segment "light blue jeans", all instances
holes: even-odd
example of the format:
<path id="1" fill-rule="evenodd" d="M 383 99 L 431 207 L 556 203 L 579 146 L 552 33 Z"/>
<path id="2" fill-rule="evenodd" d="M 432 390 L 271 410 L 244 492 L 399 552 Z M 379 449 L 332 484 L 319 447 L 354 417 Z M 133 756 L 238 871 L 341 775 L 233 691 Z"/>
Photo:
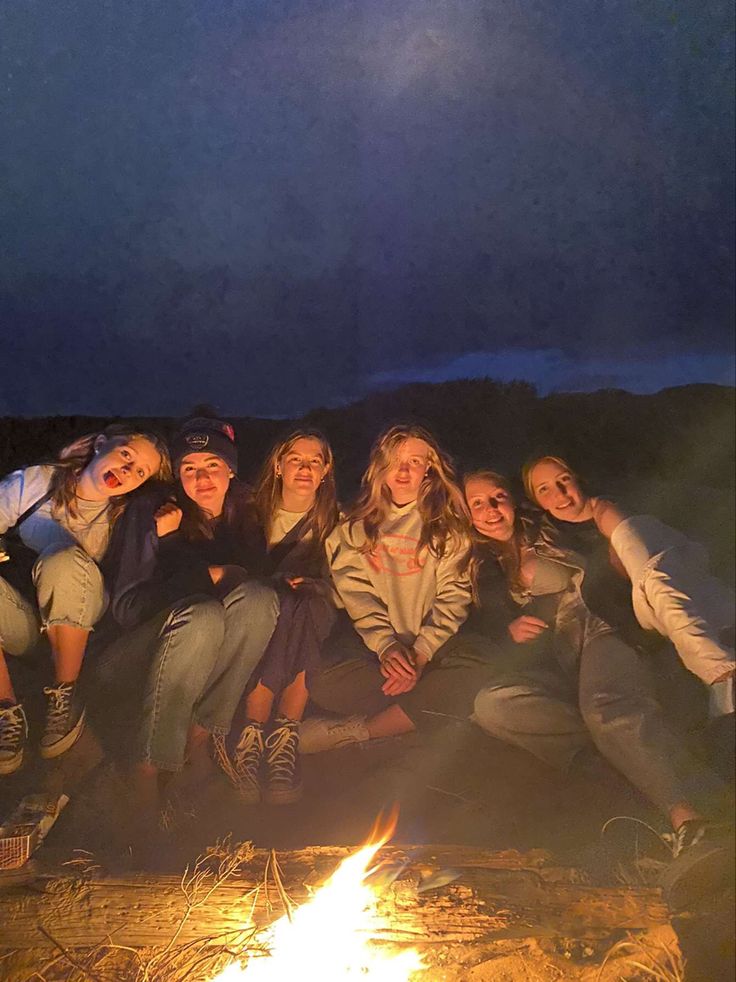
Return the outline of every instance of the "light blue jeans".
<path id="1" fill-rule="evenodd" d="M 103 579 L 99 567 L 81 546 L 51 547 L 40 554 L 33 567 L 33 581 L 37 597 L 37 607 L 0 577 L 0 647 L 8 654 L 21 655 L 30 650 L 38 639 L 41 630 L 56 625 L 70 625 L 90 631 L 105 611 L 106 602 Z"/>
<path id="2" fill-rule="evenodd" d="M 222 601 L 204 595 L 186 598 L 124 635 L 104 650 L 97 664 L 97 677 L 103 687 L 111 691 L 143 676 L 140 726 L 138 740 L 140 758 L 164 770 L 177 771 L 183 766 L 189 729 L 194 722 L 214 734 L 224 735 L 229 731 L 238 702 L 273 633 L 279 610 L 277 593 L 269 586 L 255 579 L 236 586 Z"/>

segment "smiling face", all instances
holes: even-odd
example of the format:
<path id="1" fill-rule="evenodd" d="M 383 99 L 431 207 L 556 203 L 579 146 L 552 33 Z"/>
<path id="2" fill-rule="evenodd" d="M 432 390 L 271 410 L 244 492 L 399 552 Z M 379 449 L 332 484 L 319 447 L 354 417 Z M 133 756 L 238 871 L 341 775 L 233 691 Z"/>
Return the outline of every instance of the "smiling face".
<path id="1" fill-rule="evenodd" d="M 160 454 L 152 442 L 143 436 L 125 437 L 121 436 L 110 439 L 98 438 L 93 458 L 80 474 L 77 492 L 80 498 L 91 500 L 102 500 L 126 494 L 136 489 L 154 474 L 158 473 L 162 463 Z"/>
<path id="2" fill-rule="evenodd" d="M 588 497 L 582 490 L 575 475 L 561 463 L 550 458 L 542 460 L 534 466 L 529 475 L 529 479 L 534 498 L 537 504 L 555 518 L 569 522 L 582 522 L 592 518 L 592 510 Z"/>
<path id="3" fill-rule="evenodd" d="M 514 533 L 515 506 L 511 495 L 502 485 L 487 477 L 478 476 L 469 478 L 465 485 L 465 495 L 474 528 L 484 537 L 503 542 L 510 540 Z"/>
<path id="4" fill-rule="evenodd" d="M 416 500 L 422 483 L 429 470 L 431 449 L 426 441 L 419 438 L 409 437 L 397 445 L 391 457 L 390 464 L 383 477 L 383 482 L 389 490 L 394 504 L 402 506 Z"/>
<path id="5" fill-rule="evenodd" d="M 329 468 L 326 462 L 324 449 L 320 440 L 312 437 L 301 437 L 296 440 L 278 460 L 276 466 L 276 473 L 281 479 L 281 494 L 283 507 L 292 511 L 307 511 L 315 501 L 318 488 Z"/>
<path id="6" fill-rule="evenodd" d="M 222 458 L 208 452 L 194 452 L 184 456 L 179 466 L 179 477 L 184 493 L 209 516 L 215 518 L 222 514 L 225 497 L 231 480 L 234 475 L 229 466 Z"/>

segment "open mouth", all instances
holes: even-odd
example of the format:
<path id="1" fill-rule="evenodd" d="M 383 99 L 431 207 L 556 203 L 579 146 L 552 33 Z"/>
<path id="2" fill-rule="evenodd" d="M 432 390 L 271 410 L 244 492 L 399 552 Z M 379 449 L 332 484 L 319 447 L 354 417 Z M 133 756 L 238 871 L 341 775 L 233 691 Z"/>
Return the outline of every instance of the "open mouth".
<path id="1" fill-rule="evenodd" d="M 117 477 L 112 470 L 107 470 L 103 475 L 103 481 L 106 486 L 111 489 L 115 489 L 121 486 L 122 482 Z"/>

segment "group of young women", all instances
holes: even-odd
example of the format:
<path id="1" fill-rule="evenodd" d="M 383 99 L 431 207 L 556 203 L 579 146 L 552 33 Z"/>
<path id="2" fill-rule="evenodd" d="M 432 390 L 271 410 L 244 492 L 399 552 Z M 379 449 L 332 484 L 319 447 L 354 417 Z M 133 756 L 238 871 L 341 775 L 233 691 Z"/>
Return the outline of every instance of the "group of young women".
<path id="1" fill-rule="evenodd" d="M 75 442 L 52 463 L 17 471 L 0 483 L 0 532 L 6 533 L 8 562 L 0 567 L 0 776 L 20 768 L 29 743 L 27 717 L 12 685 L 5 656 L 22 656 L 47 634 L 56 680 L 44 690 L 48 704 L 40 756 L 55 757 L 69 749 L 83 731 L 86 701 L 133 698 L 137 713 L 133 780 L 140 809 L 157 810 L 167 778 L 187 765 L 195 773 L 217 761 L 246 803 L 288 804 L 303 792 L 298 755 L 441 725 L 448 718 L 471 719 L 486 731 L 563 770 L 596 751 L 654 802 L 669 819 L 682 846 L 702 833 L 703 819 L 692 799 L 687 777 L 705 770 L 689 758 L 682 737 L 671 730 L 654 692 L 648 654 L 654 636 L 672 643 L 671 651 L 710 688 L 712 713 L 733 718 L 733 596 L 710 576 L 692 542 L 650 516 L 627 516 L 608 500 L 587 497 L 574 471 L 560 457 L 537 457 L 522 475 L 530 502 L 517 506 L 509 480 L 489 469 L 468 474 L 460 484 L 451 461 L 428 430 L 412 425 L 394 425 L 376 439 L 356 502 L 341 514 L 337 501 L 332 450 L 322 434 L 307 430 L 293 433 L 273 447 L 253 490 L 239 480 L 234 431 L 223 421 L 201 417 L 186 421 L 168 448 L 151 432 L 113 428 Z"/>

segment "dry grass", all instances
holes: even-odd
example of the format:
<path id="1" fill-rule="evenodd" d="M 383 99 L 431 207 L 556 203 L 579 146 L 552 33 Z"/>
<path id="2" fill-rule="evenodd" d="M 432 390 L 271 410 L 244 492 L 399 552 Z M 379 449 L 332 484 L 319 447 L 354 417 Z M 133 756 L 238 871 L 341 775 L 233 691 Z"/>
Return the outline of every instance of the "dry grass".
<path id="1" fill-rule="evenodd" d="M 249 954 L 263 951 L 256 939 L 256 929 L 252 924 L 244 924 L 242 928 L 199 938 L 186 944 L 178 943 L 184 926 L 196 910 L 208 901 L 216 891 L 244 865 L 251 861 L 254 851 L 251 842 L 232 843 L 229 836 L 211 847 L 183 874 L 180 887 L 185 899 L 185 910 L 168 943 L 162 947 L 139 949 L 116 944 L 113 936 L 108 936 L 89 949 L 71 952 L 48 932 L 43 931 L 58 953 L 28 977 L 28 982 L 165 982 L 181 982 L 212 978 L 233 960 L 245 960 Z M 274 856 L 264 874 L 264 882 L 252 891 L 254 906 L 258 891 L 264 890 L 268 893 L 269 881 L 273 881 L 279 898 L 289 911 L 291 904 L 284 890 Z M 88 872 L 95 867 L 93 858 L 88 854 L 71 861 L 81 872 Z M 72 896 L 64 899 L 73 902 Z"/>
<path id="2" fill-rule="evenodd" d="M 615 944 L 608 952 L 595 977 L 595 982 L 612 982 L 619 979 L 646 982 L 685 982 L 685 963 L 674 934 L 670 928 L 636 936 L 631 935 Z"/>

